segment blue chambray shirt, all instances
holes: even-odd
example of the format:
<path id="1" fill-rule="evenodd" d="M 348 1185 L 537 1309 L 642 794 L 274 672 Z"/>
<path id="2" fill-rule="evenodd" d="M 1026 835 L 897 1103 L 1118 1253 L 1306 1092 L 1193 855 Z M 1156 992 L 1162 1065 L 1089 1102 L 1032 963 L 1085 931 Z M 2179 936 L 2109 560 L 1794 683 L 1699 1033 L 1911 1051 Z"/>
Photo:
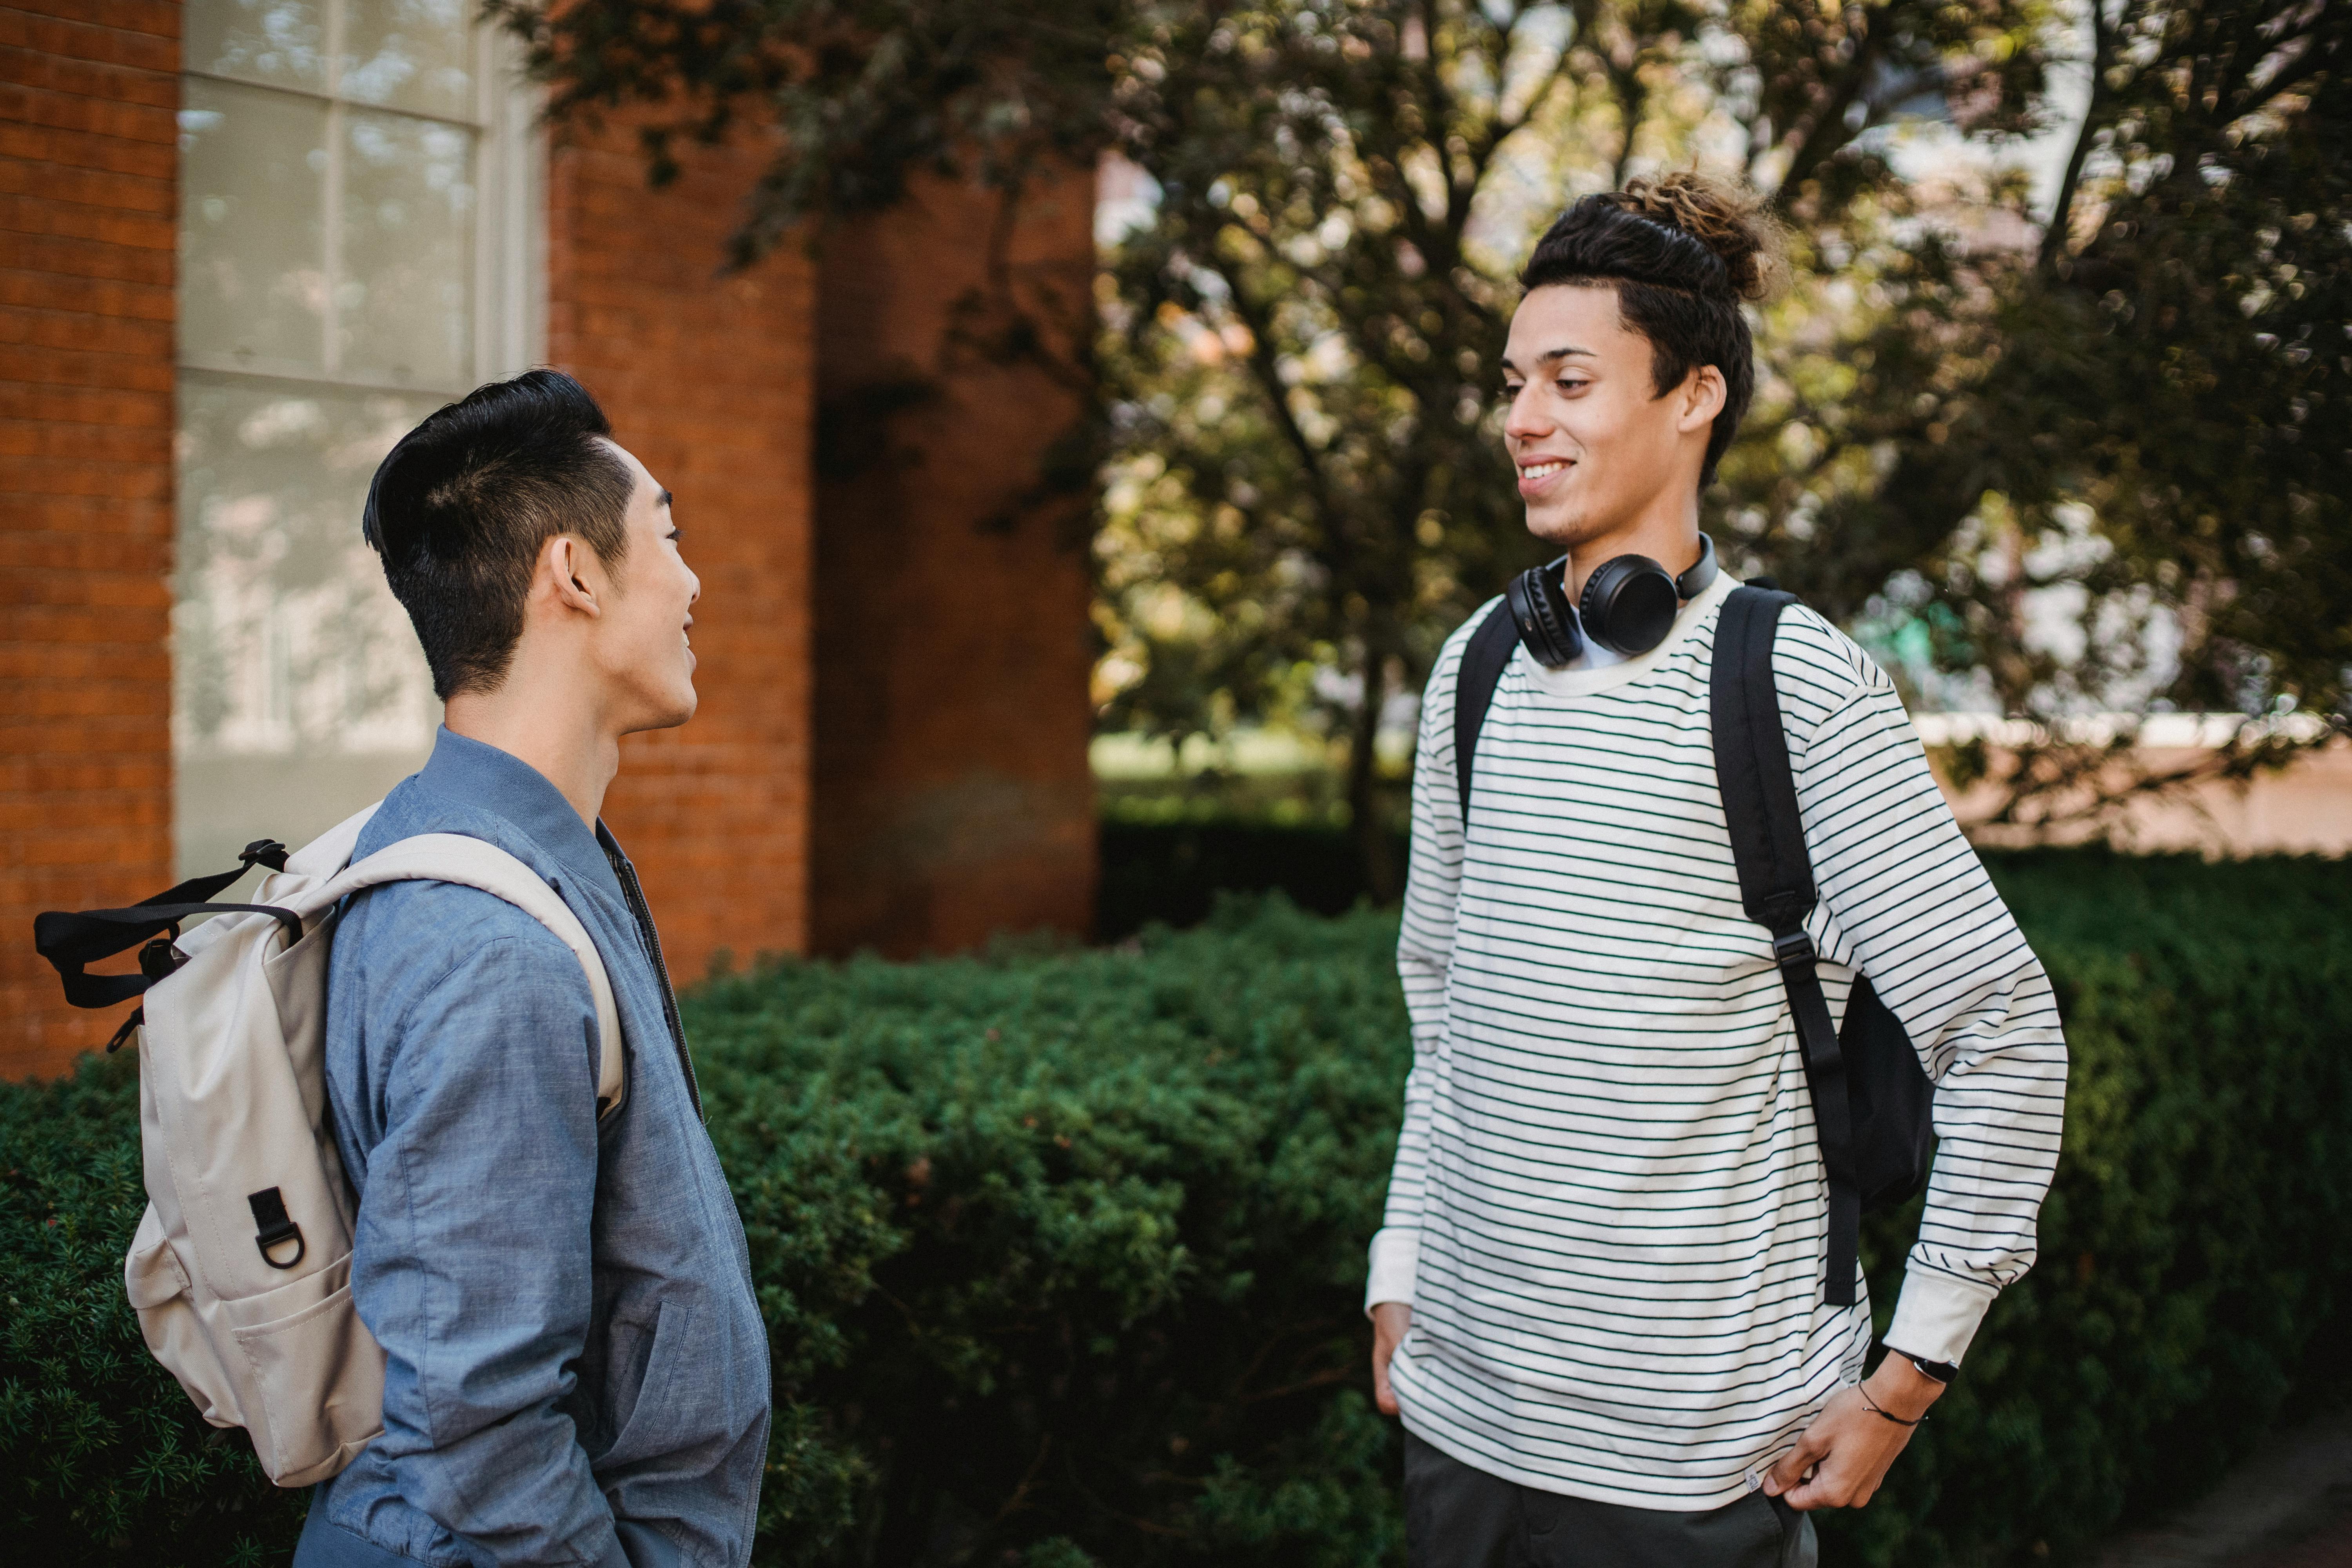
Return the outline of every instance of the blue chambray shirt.
<path id="1" fill-rule="evenodd" d="M 326 1028 L 327 1084 L 337 1145 L 360 1199 L 351 1284 L 359 1312 L 388 1355 L 383 1432 L 348 1468 L 316 1489 L 298 1565 L 744 1564 L 751 1552 L 771 1404 L 767 1348 L 740 1223 L 700 1114 L 691 1068 L 633 872 L 602 826 L 593 834 L 551 782 L 512 755 L 443 730 L 426 767 L 394 789 L 360 839 L 360 856 L 420 832 L 457 832 L 497 844 L 548 879 L 593 938 L 609 973 L 622 1022 L 628 1082 L 625 1106 L 601 1129 L 594 1119 L 598 1048 L 591 991 L 572 953 L 532 917 L 482 891 L 447 883 L 391 883 L 351 899 L 333 939 Z"/>

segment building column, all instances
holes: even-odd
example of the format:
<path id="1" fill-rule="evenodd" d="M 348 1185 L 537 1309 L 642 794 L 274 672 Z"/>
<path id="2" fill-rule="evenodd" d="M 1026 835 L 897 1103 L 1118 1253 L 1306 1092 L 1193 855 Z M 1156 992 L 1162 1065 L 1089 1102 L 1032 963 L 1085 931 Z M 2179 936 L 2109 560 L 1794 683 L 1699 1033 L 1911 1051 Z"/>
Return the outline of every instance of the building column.
<path id="1" fill-rule="evenodd" d="M 1093 635 L 1088 614 L 1094 459 L 1086 437 L 1094 262 L 1092 171 L 1034 183 L 1010 212 L 999 193 L 935 179 L 916 181 L 901 205 L 836 226 L 824 245 L 819 295 L 813 947 L 826 953 L 871 948 L 895 957 L 965 949 L 1000 931 L 1088 931 L 1096 872 L 1094 793 L 1087 756 Z"/>
<path id="2" fill-rule="evenodd" d="M 814 268 L 800 248 L 787 247 L 742 274 L 720 275 L 725 243 L 763 163 L 759 148 L 689 149 L 677 182 L 648 190 L 642 150 L 624 127 L 599 133 L 567 132 L 550 160 L 549 361 L 576 375 L 603 403 L 616 436 L 672 493 L 685 558 L 703 582 L 693 633 L 700 707 L 689 725 L 628 740 L 605 816 L 638 866 L 677 983 L 698 979 L 722 952 L 740 960 L 807 948 L 810 689 L 812 321 Z"/>

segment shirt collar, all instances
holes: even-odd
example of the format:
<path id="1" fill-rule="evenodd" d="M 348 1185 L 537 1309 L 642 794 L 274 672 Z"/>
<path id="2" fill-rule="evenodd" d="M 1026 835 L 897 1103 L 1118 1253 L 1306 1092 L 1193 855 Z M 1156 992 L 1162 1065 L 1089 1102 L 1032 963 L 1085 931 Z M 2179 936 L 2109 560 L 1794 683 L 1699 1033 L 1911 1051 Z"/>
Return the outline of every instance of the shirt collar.
<path id="1" fill-rule="evenodd" d="M 593 832 L 561 791 L 539 771 L 505 750 L 455 733 L 444 726 L 438 730 L 432 755 L 417 776 L 418 784 L 436 795 L 493 813 L 512 825 L 579 880 L 619 895 L 618 879 L 599 839 L 609 838 L 600 819 Z"/>
<path id="2" fill-rule="evenodd" d="M 1582 697 L 1636 681 L 1674 655 L 1740 583 L 1728 571 L 1719 571 L 1711 585 L 1683 605 L 1664 638 L 1653 649 L 1597 668 L 1580 664 L 1562 669 L 1546 669 L 1521 647 L 1515 650 L 1515 658 L 1536 689 L 1561 697 Z"/>

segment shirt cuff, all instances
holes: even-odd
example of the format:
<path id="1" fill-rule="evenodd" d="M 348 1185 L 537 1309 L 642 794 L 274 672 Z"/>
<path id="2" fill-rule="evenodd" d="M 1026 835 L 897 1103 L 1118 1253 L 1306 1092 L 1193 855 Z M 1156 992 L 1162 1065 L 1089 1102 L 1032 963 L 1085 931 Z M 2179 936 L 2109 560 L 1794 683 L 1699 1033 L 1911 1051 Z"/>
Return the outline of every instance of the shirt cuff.
<path id="1" fill-rule="evenodd" d="M 1996 1293 L 1992 1289 L 1915 1265 L 1908 1267 L 1892 1321 L 1882 1341 L 1892 1351 L 1930 1362 L 1959 1364 Z"/>
<path id="2" fill-rule="evenodd" d="M 1376 1232 L 1370 1245 L 1370 1263 L 1365 1308 L 1368 1315 L 1373 1306 L 1385 1302 L 1412 1304 L 1416 1277 L 1419 1234 L 1417 1227 L 1390 1226 Z"/>

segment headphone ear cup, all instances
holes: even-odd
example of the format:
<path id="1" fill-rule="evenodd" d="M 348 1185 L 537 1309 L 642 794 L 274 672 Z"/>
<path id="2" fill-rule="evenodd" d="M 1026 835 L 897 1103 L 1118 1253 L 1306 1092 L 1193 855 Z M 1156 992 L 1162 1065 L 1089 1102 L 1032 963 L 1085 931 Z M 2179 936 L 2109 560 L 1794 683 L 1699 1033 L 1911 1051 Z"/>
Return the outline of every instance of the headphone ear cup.
<path id="1" fill-rule="evenodd" d="M 1640 554 L 1625 554 L 1603 563 L 1589 576 L 1580 605 L 1583 626 L 1595 640 L 1622 656 L 1637 656 L 1657 647 L 1672 626 L 1682 602 L 1674 578 L 1657 562 Z"/>
<path id="2" fill-rule="evenodd" d="M 1506 586 L 1506 600 L 1524 646 L 1538 663 L 1551 668 L 1563 668 L 1582 653 L 1583 637 L 1561 585 L 1566 562 L 1564 557 L 1546 566 L 1530 569 L 1516 576 Z"/>

